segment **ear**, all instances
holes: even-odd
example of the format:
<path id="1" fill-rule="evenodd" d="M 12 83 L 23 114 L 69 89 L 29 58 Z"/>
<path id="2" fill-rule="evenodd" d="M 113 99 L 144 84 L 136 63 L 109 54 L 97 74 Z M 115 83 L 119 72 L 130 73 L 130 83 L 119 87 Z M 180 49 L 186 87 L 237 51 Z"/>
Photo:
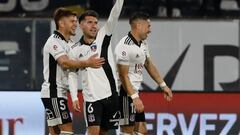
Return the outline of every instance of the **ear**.
<path id="1" fill-rule="evenodd" d="M 63 27 L 64 23 L 63 20 L 59 20 L 59 27 Z"/>
<path id="2" fill-rule="evenodd" d="M 82 22 L 81 23 L 80 21 L 79 26 L 82 30 Z"/>
<path id="3" fill-rule="evenodd" d="M 79 24 L 80 28 L 82 29 L 84 24 L 83 23 L 85 22 L 81 21 Z"/>

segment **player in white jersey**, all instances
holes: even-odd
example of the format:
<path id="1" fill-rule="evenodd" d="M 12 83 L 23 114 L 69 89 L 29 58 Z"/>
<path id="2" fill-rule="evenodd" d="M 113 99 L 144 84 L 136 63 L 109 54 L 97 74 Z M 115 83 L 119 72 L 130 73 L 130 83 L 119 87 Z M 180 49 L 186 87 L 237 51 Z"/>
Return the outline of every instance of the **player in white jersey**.
<path id="1" fill-rule="evenodd" d="M 80 60 L 84 60 L 95 54 L 98 54 L 106 60 L 104 65 L 100 68 L 96 69 L 90 68 L 82 68 L 78 70 L 82 76 L 83 93 L 84 103 L 84 111 L 85 119 L 88 130 L 88 134 L 91 135 L 106 134 L 108 129 L 118 128 L 118 124 L 120 115 L 118 104 L 117 82 L 116 65 L 114 62 L 114 58 L 111 47 L 111 38 L 114 29 L 117 23 L 123 4 L 123 0 L 116 0 L 115 4 L 111 11 L 110 15 L 107 21 L 102 28 L 98 29 L 98 15 L 95 11 L 91 10 L 84 12 L 79 18 L 80 27 L 83 33 L 83 35 L 78 43 L 72 46 L 70 52 L 73 59 Z M 78 87 L 77 84 L 77 72 L 71 72 L 69 75 L 69 81 L 74 82 L 72 86 L 70 86 L 70 90 L 76 92 Z M 74 106 L 78 109 L 79 104 Z"/>
<path id="2" fill-rule="evenodd" d="M 140 86 L 143 79 L 142 74 L 142 69 L 145 67 L 149 74 L 156 83 L 162 88 L 164 93 L 164 96 L 169 102 L 172 98 L 172 92 L 170 88 L 169 88 L 161 77 L 157 69 L 153 63 L 150 56 L 148 46 L 146 39 L 148 35 L 151 31 L 150 30 L 150 20 L 148 15 L 141 12 L 137 12 L 130 18 L 129 22 L 131 27 L 131 31 L 124 37 L 120 40 L 115 49 L 115 53 L 116 59 L 119 75 L 120 81 L 121 79 L 120 98 L 121 118 L 120 122 L 121 128 L 121 135 L 143 135 L 147 134 L 146 121 L 145 122 L 144 106 L 141 100 L 138 95 Z"/>
<path id="3" fill-rule="evenodd" d="M 70 46 L 73 44 L 69 37 L 75 35 L 75 31 L 77 27 L 77 17 L 75 13 L 68 10 L 64 8 L 60 8 L 55 11 L 54 18 L 57 30 L 50 36 L 44 46 L 43 51 L 43 56 L 44 72 L 43 70 L 44 77 L 44 81 L 42 85 L 41 94 L 41 98 L 45 108 L 48 126 L 49 128 L 49 132 L 53 135 L 61 134 L 68 135 L 73 134 L 72 129 L 72 122 L 67 104 L 68 76 L 67 69 L 74 68 L 82 68 L 92 66 L 90 67 L 99 68 L 104 62 L 104 58 L 94 58 L 97 56 L 94 56 L 84 61 L 78 61 L 70 60 L 67 55 L 68 51 L 70 50 Z"/>

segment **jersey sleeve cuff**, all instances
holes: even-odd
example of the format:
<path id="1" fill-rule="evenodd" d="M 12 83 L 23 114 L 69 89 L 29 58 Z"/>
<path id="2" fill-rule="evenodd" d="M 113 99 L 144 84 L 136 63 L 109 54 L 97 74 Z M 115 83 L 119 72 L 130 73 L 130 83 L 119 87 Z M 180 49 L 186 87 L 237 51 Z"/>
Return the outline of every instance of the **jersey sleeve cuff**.
<path id="1" fill-rule="evenodd" d="M 60 53 L 54 56 L 55 60 L 57 60 L 60 56 L 67 55 L 67 54 L 63 52 L 61 53 Z"/>

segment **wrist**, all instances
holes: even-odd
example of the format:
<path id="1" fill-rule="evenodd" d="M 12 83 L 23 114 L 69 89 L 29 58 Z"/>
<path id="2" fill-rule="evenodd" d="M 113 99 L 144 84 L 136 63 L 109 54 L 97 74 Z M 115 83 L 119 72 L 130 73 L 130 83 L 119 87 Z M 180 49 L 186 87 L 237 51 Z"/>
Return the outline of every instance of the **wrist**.
<path id="1" fill-rule="evenodd" d="M 138 98 L 139 98 L 139 97 L 138 93 L 135 93 L 130 96 L 132 100 Z"/>
<path id="2" fill-rule="evenodd" d="M 90 63 L 89 60 L 86 60 L 84 63 L 84 67 L 90 67 Z"/>
<path id="3" fill-rule="evenodd" d="M 159 84 L 159 85 L 162 90 L 166 87 L 167 87 L 167 85 L 164 81 Z"/>

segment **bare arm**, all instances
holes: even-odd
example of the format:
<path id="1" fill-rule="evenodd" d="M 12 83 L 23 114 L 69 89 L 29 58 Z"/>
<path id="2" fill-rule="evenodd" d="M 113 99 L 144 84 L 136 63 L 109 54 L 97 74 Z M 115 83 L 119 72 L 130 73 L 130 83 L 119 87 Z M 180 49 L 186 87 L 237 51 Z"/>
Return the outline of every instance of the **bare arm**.
<path id="1" fill-rule="evenodd" d="M 150 57 L 149 56 L 146 60 L 144 65 L 147 71 L 153 80 L 159 85 L 163 82 L 164 82 L 164 81 L 161 76 L 156 67 L 153 63 Z"/>
<path id="2" fill-rule="evenodd" d="M 127 65 L 122 65 L 118 64 L 117 67 L 118 65 L 119 76 L 121 80 L 123 87 L 127 94 L 130 95 L 133 101 L 133 103 L 137 112 L 143 112 L 144 110 L 144 106 L 141 100 L 138 95 L 133 88 L 129 78 L 128 75 L 129 66 Z M 133 96 L 133 95 L 137 95 L 138 96 Z"/>
<path id="3" fill-rule="evenodd" d="M 96 54 L 92 56 L 87 60 L 83 61 L 79 61 L 68 59 L 70 58 L 66 55 L 63 55 L 58 58 L 57 61 L 60 66 L 64 69 L 72 69 L 83 68 L 90 67 L 97 68 L 101 67 L 102 63 L 103 65 L 105 60 L 102 58 L 97 58 L 97 54 Z"/>
<path id="4" fill-rule="evenodd" d="M 75 69 L 75 71 L 73 71 L 73 70 L 69 72 L 68 77 L 69 79 L 68 80 L 70 92 L 72 100 L 73 109 L 77 111 L 80 111 L 80 106 L 79 101 L 77 96 L 78 92 L 78 74 Z"/>
<path id="5" fill-rule="evenodd" d="M 168 101 L 170 101 L 172 98 L 172 91 L 166 84 L 162 78 L 156 67 L 153 63 L 151 59 L 150 58 L 149 56 L 146 60 L 145 64 L 144 65 L 147 71 L 151 77 L 163 90 L 164 94 L 164 98 Z"/>
<path id="6" fill-rule="evenodd" d="M 136 92 L 135 91 L 132 87 L 130 80 L 128 76 L 129 67 L 128 65 L 124 65 L 118 64 L 117 67 L 118 65 L 119 76 L 121 81 L 124 88 L 124 89 L 128 95 L 132 95 Z"/>

